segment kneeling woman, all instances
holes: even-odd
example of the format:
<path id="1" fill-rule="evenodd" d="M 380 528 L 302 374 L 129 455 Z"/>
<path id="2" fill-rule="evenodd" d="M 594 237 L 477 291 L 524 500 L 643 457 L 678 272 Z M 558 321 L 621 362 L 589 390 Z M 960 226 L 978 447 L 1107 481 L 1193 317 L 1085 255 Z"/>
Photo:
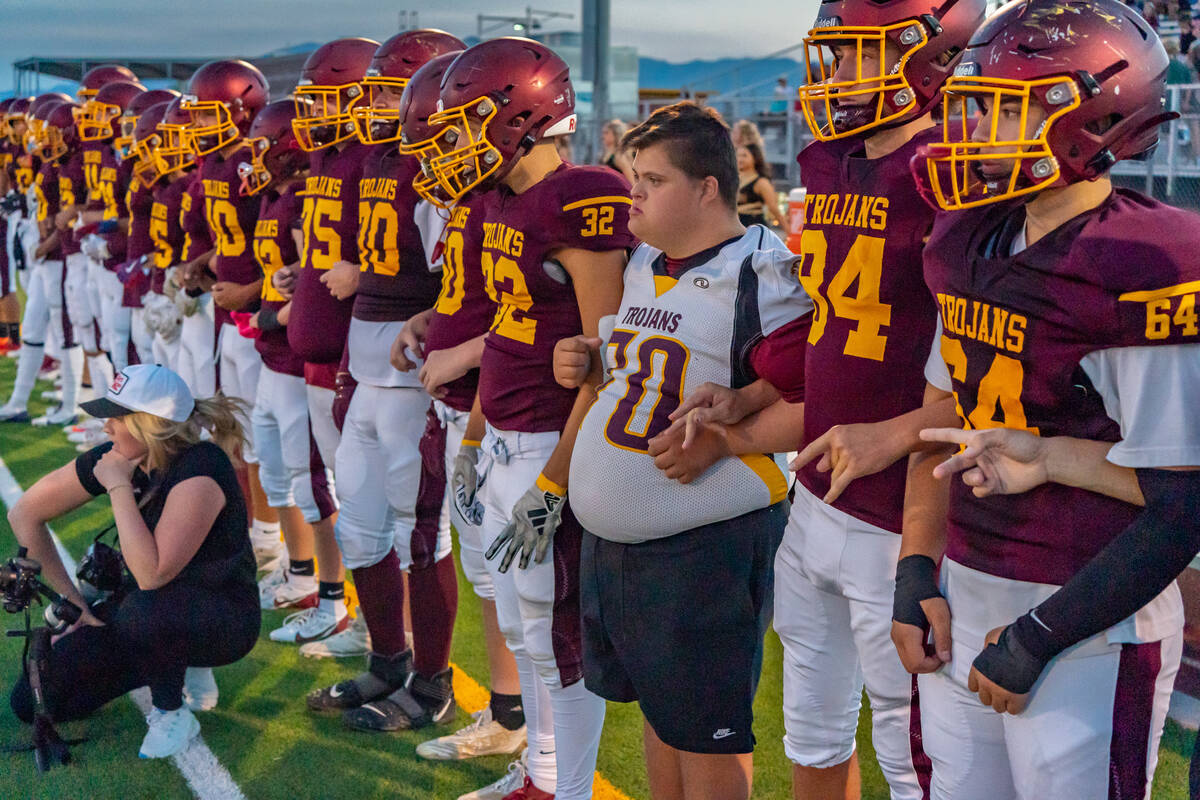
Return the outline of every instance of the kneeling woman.
<path id="1" fill-rule="evenodd" d="M 37 481 L 11 510 L 8 517 L 17 539 L 43 567 L 43 577 L 51 587 L 85 610 L 79 623 L 53 645 L 44 700 L 55 721 L 82 718 L 109 701 L 143 685 L 150 687 L 154 707 L 139 755 L 145 758 L 166 757 L 184 750 L 200 728 L 189 708 L 210 707 L 216 696 L 210 670 L 188 670 L 232 664 L 248 653 L 258 637 L 260 621 L 253 551 L 248 537 L 246 507 L 228 453 L 240 451 L 243 435 L 233 403 L 225 399 L 195 400 L 180 376 L 161 366 L 135 365 L 120 371 L 105 397 L 82 405 L 89 414 L 107 419 L 104 430 L 111 439 Z M 106 625 L 90 613 L 54 548 L 45 523 L 108 493 L 122 554 L 135 584 L 122 599 Z M 18 717 L 29 722 L 34 714 L 29 682 L 23 677 L 13 689 L 11 703 Z M 190 695 L 184 705 L 185 674 L 189 672 Z M 198 691 L 192 679 L 198 671 L 204 678 Z"/>

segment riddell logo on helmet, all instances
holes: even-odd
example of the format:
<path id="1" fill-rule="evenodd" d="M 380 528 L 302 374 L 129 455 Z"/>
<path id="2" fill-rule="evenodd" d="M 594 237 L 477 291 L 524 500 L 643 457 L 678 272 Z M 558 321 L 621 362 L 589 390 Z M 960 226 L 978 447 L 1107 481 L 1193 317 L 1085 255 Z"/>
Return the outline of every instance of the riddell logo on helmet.
<path id="1" fill-rule="evenodd" d="M 980 65 L 976 62 L 965 62 L 956 66 L 953 74 L 957 77 L 975 77 L 981 75 Z"/>
<path id="2" fill-rule="evenodd" d="M 573 133 L 576 129 L 577 123 L 577 118 L 573 116 L 570 120 L 569 125 L 569 132 Z"/>
<path id="3" fill-rule="evenodd" d="M 839 16 L 832 16 L 830 17 L 818 17 L 813 27 L 816 29 L 822 28 L 839 27 L 843 24 Z"/>

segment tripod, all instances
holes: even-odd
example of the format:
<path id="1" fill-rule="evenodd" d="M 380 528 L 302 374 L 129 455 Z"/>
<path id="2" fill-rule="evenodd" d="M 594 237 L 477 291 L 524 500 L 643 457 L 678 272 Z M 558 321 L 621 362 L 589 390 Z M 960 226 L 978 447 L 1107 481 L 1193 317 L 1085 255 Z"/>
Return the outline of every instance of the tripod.
<path id="1" fill-rule="evenodd" d="M 55 728 L 45 703 L 43 685 L 49 670 L 49 657 L 51 645 L 51 630 L 45 626 L 31 628 L 27 611 L 25 630 L 7 631 L 9 636 L 23 637 L 27 640 L 23 659 L 34 701 L 34 716 L 32 726 L 32 744 L 24 748 L 17 748 L 18 751 L 30 750 L 34 752 L 35 763 L 39 772 L 44 772 L 57 765 L 67 765 L 71 759 L 68 745 L 81 743 L 83 739 L 63 740 Z"/>

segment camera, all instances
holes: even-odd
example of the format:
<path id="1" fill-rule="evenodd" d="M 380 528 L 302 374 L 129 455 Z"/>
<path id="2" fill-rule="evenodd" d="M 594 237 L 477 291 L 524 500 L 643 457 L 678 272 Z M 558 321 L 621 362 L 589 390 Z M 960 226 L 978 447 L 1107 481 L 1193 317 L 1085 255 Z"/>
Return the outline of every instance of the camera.
<path id="1" fill-rule="evenodd" d="M 44 614 L 45 621 L 53 633 L 60 633 L 80 618 L 81 612 L 80 608 L 51 590 L 40 580 L 41 566 L 38 562 L 28 558 L 26 548 L 20 548 L 16 557 L 10 559 L 0 569 L 0 602 L 8 613 L 18 613 L 27 610 L 35 598 L 47 604 Z"/>
<path id="2" fill-rule="evenodd" d="M 125 570 L 125 563 L 120 552 L 101 540 L 108 530 L 98 534 L 77 566 L 76 575 L 85 596 L 90 600 L 95 599 L 87 595 L 94 594 L 99 597 L 109 593 L 114 593 L 121 589 L 124 582 Z"/>

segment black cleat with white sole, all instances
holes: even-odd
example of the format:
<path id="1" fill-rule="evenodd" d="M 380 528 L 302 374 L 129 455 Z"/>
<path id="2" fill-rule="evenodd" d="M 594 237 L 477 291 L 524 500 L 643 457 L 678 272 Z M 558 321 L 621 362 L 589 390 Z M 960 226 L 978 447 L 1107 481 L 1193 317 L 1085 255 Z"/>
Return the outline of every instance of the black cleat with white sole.
<path id="1" fill-rule="evenodd" d="M 429 680 L 414 672 L 408 684 L 383 698 L 371 701 L 342 713 L 343 723 L 350 729 L 373 732 L 388 732 L 402 730 L 413 730 L 452 720 L 456 713 L 455 699 L 452 686 L 452 668 L 447 668 Z"/>
<path id="2" fill-rule="evenodd" d="M 407 685 L 412 677 L 412 651 L 409 649 L 388 658 L 372 652 L 368 656 L 368 671 L 353 678 L 307 694 L 306 700 L 309 710 L 320 713 L 327 712 L 341 712 L 359 707 L 368 702 L 384 698 Z"/>

